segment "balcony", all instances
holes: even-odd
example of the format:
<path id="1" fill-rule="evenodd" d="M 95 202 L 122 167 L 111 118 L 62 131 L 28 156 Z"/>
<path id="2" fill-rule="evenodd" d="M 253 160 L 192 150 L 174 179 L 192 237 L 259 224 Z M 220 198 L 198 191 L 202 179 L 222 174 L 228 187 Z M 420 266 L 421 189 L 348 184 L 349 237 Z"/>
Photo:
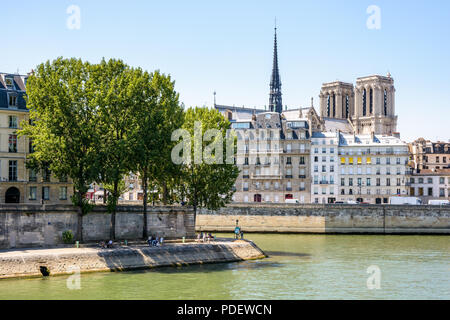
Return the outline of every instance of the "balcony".
<path id="1" fill-rule="evenodd" d="M 287 179 L 291 179 L 294 177 L 291 175 L 285 175 L 285 178 Z"/>
<path id="2" fill-rule="evenodd" d="M 299 179 L 306 179 L 306 175 L 299 175 Z"/>
<path id="3" fill-rule="evenodd" d="M 251 174 L 250 178 L 253 179 L 272 179 L 281 180 L 283 176 L 280 174 Z"/>

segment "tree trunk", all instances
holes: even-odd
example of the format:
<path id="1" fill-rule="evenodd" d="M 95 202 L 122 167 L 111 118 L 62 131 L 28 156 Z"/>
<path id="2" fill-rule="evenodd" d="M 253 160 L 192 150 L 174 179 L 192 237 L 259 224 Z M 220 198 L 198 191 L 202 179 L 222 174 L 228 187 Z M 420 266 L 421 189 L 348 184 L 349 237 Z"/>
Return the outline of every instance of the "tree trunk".
<path id="1" fill-rule="evenodd" d="M 84 212 L 83 211 L 82 196 L 83 196 L 81 192 L 78 192 L 78 198 L 79 196 L 78 203 L 78 210 L 77 229 L 77 235 L 76 237 L 79 242 L 80 240 L 80 244 L 83 240 L 83 216 Z"/>
<path id="2" fill-rule="evenodd" d="M 110 234 L 110 239 L 114 241 L 116 237 L 115 233 L 116 221 L 116 209 L 118 197 L 117 194 L 118 184 L 118 180 L 115 180 L 114 182 L 113 195 L 112 193 L 113 209 L 111 215 L 111 222 L 110 227 L 111 225 Z"/>
<path id="3" fill-rule="evenodd" d="M 143 199 L 143 236 L 144 240 L 148 240 L 148 232 L 147 215 L 147 211 L 148 191 L 148 185 L 147 170 L 144 169 L 144 173 L 142 178 L 143 192 L 144 192 Z"/>

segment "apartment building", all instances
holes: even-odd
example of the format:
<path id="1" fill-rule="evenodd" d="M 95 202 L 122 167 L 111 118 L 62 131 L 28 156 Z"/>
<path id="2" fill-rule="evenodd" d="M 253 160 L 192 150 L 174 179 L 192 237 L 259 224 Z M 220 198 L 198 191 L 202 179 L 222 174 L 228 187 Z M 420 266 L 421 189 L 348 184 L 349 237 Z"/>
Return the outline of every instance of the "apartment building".
<path id="1" fill-rule="evenodd" d="M 415 170 L 410 178 L 410 195 L 418 197 L 422 200 L 422 203 L 427 204 L 429 200 L 450 200 L 450 169 L 418 169 L 420 170 Z"/>
<path id="2" fill-rule="evenodd" d="M 389 203 L 389 197 L 394 196 L 407 196 L 409 189 L 409 178 L 410 173 L 408 163 L 409 158 L 408 145 L 397 137 L 380 135 L 359 135 L 339 134 L 339 192 L 338 201 L 348 201 L 350 200 L 374 204 Z"/>
<path id="3" fill-rule="evenodd" d="M 28 75 L 21 75 L 4 73 L 0 73 L 0 203 L 55 204 L 53 203 L 71 204 L 70 198 L 73 193 L 73 189 L 71 183 L 66 179 L 58 179 L 48 170 L 38 173 L 26 167 L 26 163 L 27 155 L 33 151 L 32 145 L 27 137 L 18 137 L 17 131 L 21 128 L 21 122 L 29 120 L 28 110 L 24 99 Z"/>
<path id="4" fill-rule="evenodd" d="M 311 193 L 311 199 L 313 203 L 335 203 L 337 194 L 338 160 L 339 131 L 333 132 L 314 132 L 311 138 L 311 152 L 310 157 L 312 182 Z"/>

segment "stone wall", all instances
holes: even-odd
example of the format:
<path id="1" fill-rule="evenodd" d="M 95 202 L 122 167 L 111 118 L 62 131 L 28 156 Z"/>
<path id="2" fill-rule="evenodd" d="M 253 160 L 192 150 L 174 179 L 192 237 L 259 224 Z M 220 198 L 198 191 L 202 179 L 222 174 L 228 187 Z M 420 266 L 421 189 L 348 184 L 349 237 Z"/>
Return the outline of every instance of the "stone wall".
<path id="1" fill-rule="evenodd" d="M 123 247 L 111 249 L 81 248 L 48 249 L 0 252 L 0 278 L 27 277 L 42 276 L 40 269 L 45 268 L 49 271 L 50 275 L 69 274 L 77 270 L 81 272 L 108 271 L 117 271 L 168 266 L 178 266 L 182 265 L 239 261 L 264 258 L 265 254 L 251 241 L 222 241 L 207 243 L 184 243 L 164 245 L 160 247 Z"/>
<path id="2" fill-rule="evenodd" d="M 37 246 L 54 246 L 62 243 L 62 231 L 69 230 L 76 234 L 78 218 L 76 208 L 70 205 L 0 205 L 0 248 L 32 247 Z M 194 217 L 191 209 L 186 207 L 148 207 L 148 234 L 167 238 L 194 237 Z M 118 206 L 116 217 L 116 238 L 131 240 L 142 238 L 143 222 L 142 206 Z M 109 240 L 110 215 L 104 206 L 96 206 L 92 212 L 83 217 L 83 237 L 85 241 Z"/>
<path id="3" fill-rule="evenodd" d="M 197 216 L 196 229 L 200 231 L 228 232 L 233 231 L 237 220 L 239 220 L 239 224 L 244 232 L 308 233 L 363 233 L 386 234 L 450 234 L 450 207 L 430 206 L 382 205 L 324 205 L 320 204 L 296 205 L 269 205 L 257 205 L 250 207 L 242 205 L 231 205 L 218 211 L 200 210 Z"/>

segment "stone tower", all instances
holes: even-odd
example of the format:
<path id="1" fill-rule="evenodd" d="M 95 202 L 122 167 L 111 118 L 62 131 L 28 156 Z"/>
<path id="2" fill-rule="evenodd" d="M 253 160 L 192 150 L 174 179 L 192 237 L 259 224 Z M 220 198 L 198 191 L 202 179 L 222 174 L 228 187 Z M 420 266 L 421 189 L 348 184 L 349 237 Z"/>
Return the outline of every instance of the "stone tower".
<path id="1" fill-rule="evenodd" d="M 319 97 L 320 97 L 320 113 L 321 117 L 335 118 L 340 119 L 350 119 L 354 113 L 354 95 L 353 84 L 336 81 L 337 82 L 325 83 L 323 84 L 321 90 Z"/>
<path id="2" fill-rule="evenodd" d="M 397 117 L 395 114 L 395 95 L 394 80 L 389 73 L 386 77 L 377 75 L 358 78 L 356 83 L 355 94 L 355 106 L 354 113 L 352 120 L 358 134 L 372 134 L 370 133 L 392 135 L 397 131 Z"/>

